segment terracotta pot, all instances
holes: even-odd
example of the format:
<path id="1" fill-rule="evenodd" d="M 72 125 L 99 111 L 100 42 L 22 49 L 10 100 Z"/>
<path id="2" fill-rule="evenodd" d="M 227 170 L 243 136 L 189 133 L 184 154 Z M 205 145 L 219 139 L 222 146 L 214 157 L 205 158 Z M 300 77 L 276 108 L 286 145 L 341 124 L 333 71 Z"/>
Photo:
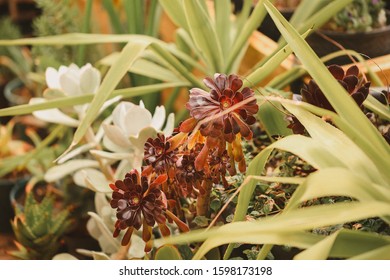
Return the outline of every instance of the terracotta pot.
<path id="1" fill-rule="evenodd" d="M 321 36 L 322 34 L 328 37 L 344 47 L 346 49 L 351 49 L 364 54 L 371 58 L 379 57 L 390 54 L 390 11 L 387 11 L 388 24 L 386 27 L 380 28 L 367 32 L 348 33 L 325 30 L 318 30 L 307 38 L 307 42 L 320 57 L 339 50 L 341 49 Z M 346 56 L 342 56 L 327 63 L 328 65 L 333 64 L 337 64 L 341 65 L 351 63 L 351 60 Z"/>

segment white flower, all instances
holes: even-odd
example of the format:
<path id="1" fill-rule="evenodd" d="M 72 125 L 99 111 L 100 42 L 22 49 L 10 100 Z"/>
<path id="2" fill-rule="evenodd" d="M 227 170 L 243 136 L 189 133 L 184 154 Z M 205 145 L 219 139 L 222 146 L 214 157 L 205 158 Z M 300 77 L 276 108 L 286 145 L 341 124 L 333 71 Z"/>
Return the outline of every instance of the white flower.
<path id="1" fill-rule="evenodd" d="M 157 132 L 160 132 L 165 121 L 166 115 L 164 106 L 160 106 L 156 107 L 153 117 L 150 112 L 145 108 L 143 103 L 141 102 L 139 106 L 129 102 L 122 102 L 117 105 L 112 114 L 113 120 L 113 125 L 107 125 L 103 126 L 105 132 L 105 136 L 103 142 L 108 149 L 114 152 L 128 152 L 141 149 L 142 153 L 144 144 L 149 137 L 154 137 Z M 167 136 L 172 134 L 174 127 L 174 116 L 172 112 L 168 117 L 166 125 L 162 132 Z"/>
<path id="2" fill-rule="evenodd" d="M 67 95 L 78 95 L 85 94 L 96 93 L 101 81 L 101 77 L 100 72 L 89 63 L 80 68 L 74 64 L 70 64 L 69 67 L 62 66 L 57 70 L 51 67 L 47 67 L 45 74 L 47 86 L 51 89 L 59 89 L 63 91 Z"/>
<path id="3" fill-rule="evenodd" d="M 52 67 L 48 67 L 45 72 L 46 82 L 49 89 L 45 93 L 46 96 L 51 95 L 51 98 L 65 96 L 74 96 L 86 94 L 95 94 L 100 86 L 101 78 L 100 72 L 89 63 L 80 68 L 74 64 L 70 64 L 68 67 L 64 66 L 60 66 L 58 70 L 57 70 Z M 72 108 L 78 114 L 78 119 L 73 118 L 60 110 L 56 108 L 37 111 L 33 112 L 33 115 L 37 118 L 47 122 L 62 124 L 73 127 L 77 127 L 79 125 L 79 121 L 84 115 L 88 107 L 88 104 L 83 105 L 77 105 Z M 32 98 L 30 104 L 44 103 L 48 100 L 44 98 Z M 118 101 L 120 97 L 108 101 L 103 105 L 101 111 L 102 111 L 113 103 Z"/>

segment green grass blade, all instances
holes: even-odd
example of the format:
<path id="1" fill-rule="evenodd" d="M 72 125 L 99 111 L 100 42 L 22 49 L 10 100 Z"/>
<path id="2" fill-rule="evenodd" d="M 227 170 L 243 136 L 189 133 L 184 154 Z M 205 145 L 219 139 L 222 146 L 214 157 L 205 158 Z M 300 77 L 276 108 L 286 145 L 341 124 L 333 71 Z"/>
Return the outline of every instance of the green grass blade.
<path id="1" fill-rule="evenodd" d="M 110 20 L 111 25 L 115 32 L 119 34 L 124 34 L 125 32 L 118 16 L 118 14 L 115 10 L 115 8 L 113 4 L 113 1 L 109 0 L 103 0 L 102 4 L 108 15 Z"/>
<path id="2" fill-rule="evenodd" d="M 236 37 L 237 33 L 241 32 L 246 22 L 250 15 L 252 7 L 253 7 L 253 0 L 243 0 L 243 3 L 242 8 L 238 15 L 236 17 L 234 28 L 233 38 L 234 37 Z"/>
<path id="3" fill-rule="evenodd" d="M 345 168 L 333 167 L 335 168 L 328 168 L 322 169 L 308 176 L 306 180 L 295 192 L 291 198 L 288 205 L 284 210 L 285 213 L 299 207 L 304 202 L 316 198 L 333 196 L 350 197 L 358 200 L 362 202 L 375 201 L 381 201 L 386 203 L 390 203 L 390 191 L 386 187 L 375 185 L 366 178 L 361 177 L 352 171 Z"/>
<path id="4" fill-rule="evenodd" d="M 78 96 L 66 97 L 50 100 L 44 103 L 35 104 L 31 105 L 28 104 L 11 107 L 3 109 L 0 109 L 0 117 L 7 116 L 11 116 L 29 114 L 35 111 L 56 108 L 63 108 L 71 106 L 84 104 L 88 103 L 92 101 L 95 95 L 91 94 L 85 94 L 87 95 Z M 115 90 L 110 94 L 109 99 L 111 99 L 118 96 L 122 96 L 124 98 L 130 98 L 145 95 L 154 92 L 170 88 L 183 87 L 189 86 L 189 82 L 181 82 L 179 83 L 164 83 L 138 87 Z"/>
<path id="5" fill-rule="evenodd" d="M 348 231 L 344 229 L 336 232 L 325 238 L 313 246 L 295 256 L 295 260 L 309 260 L 307 259 L 326 260 L 331 255 L 335 255 L 336 252 L 341 251 L 343 257 L 355 256 L 350 259 L 372 259 L 372 252 L 379 250 L 380 252 L 385 248 L 389 248 L 390 242 L 384 238 L 373 233 L 360 232 L 356 231 Z M 359 246 L 351 246 L 351 243 L 359 244 Z M 338 253 L 339 257 L 340 253 Z M 389 253 L 387 253 L 388 257 Z"/>
<path id="6" fill-rule="evenodd" d="M 256 85 L 256 84 L 260 82 L 273 72 L 276 68 L 280 66 L 281 64 L 292 52 L 291 48 L 289 46 L 285 46 L 285 47 L 281 49 L 275 54 L 264 64 L 253 71 L 248 75 L 244 81 L 244 86 L 248 86 L 248 84 Z M 311 30 L 307 30 L 301 37 L 305 38 L 309 35 L 310 31 Z"/>
<path id="7" fill-rule="evenodd" d="M 371 95 L 369 95 L 363 104 L 365 107 L 377 114 L 382 118 L 385 120 L 390 121 L 390 111 L 389 106 L 386 106 L 380 102 L 375 98 Z"/>
<path id="8" fill-rule="evenodd" d="M 290 24 L 296 27 L 300 24 L 306 20 L 317 11 L 318 11 L 324 7 L 325 5 L 329 3 L 329 1 L 327 0 L 302 0 L 298 6 L 294 11 L 292 16 L 290 20 L 289 19 Z"/>
<path id="9" fill-rule="evenodd" d="M 373 250 L 371 251 L 366 252 L 359 255 L 353 256 L 355 257 L 350 258 L 350 260 L 389 260 L 390 258 L 390 245 L 388 245 Z"/>
<path id="10" fill-rule="evenodd" d="M 173 82 L 178 82 L 183 81 L 168 69 L 153 62 L 142 58 L 141 59 L 136 60 L 133 65 L 129 68 L 129 72 L 141 75 L 162 81 Z M 120 54 L 118 53 L 112 53 L 101 60 L 97 63 L 100 65 L 110 66 L 113 65 L 118 58 Z"/>
<path id="11" fill-rule="evenodd" d="M 135 18 L 133 15 L 134 10 L 133 5 L 134 5 L 134 1 L 124 1 L 123 4 L 124 9 L 126 16 L 127 29 L 127 33 L 132 34 L 136 34 L 136 29 Z"/>
<path id="12" fill-rule="evenodd" d="M 188 70 L 183 64 L 165 49 L 158 44 L 151 43 L 151 47 L 162 59 L 166 61 L 169 66 L 171 71 L 184 78 L 188 81 L 193 85 L 200 88 L 204 88 L 205 86 L 190 72 Z"/>
<path id="13" fill-rule="evenodd" d="M 230 40 L 231 32 L 231 24 L 230 20 L 231 10 L 231 0 L 217 0 L 219 1 L 214 1 L 215 15 L 216 32 L 221 46 L 223 57 L 226 57 L 230 49 L 231 39 Z"/>
<path id="14" fill-rule="evenodd" d="M 0 40 L 0 46 L 34 45 L 69 45 L 92 44 L 115 43 L 126 43 L 132 41 L 143 41 L 149 43 L 154 43 L 159 44 L 174 55 L 192 66 L 197 68 L 207 74 L 207 69 L 187 54 L 168 44 L 156 38 L 144 35 L 124 34 L 95 34 L 73 33 L 51 36 L 10 40 Z"/>
<path id="15" fill-rule="evenodd" d="M 83 21 L 82 32 L 85 33 L 91 32 L 90 31 L 90 26 L 92 10 L 93 2 L 92 0 L 87 0 L 86 3 L 85 13 Z M 85 55 L 86 46 L 84 45 L 80 45 L 78 48 L 76 61 L 78 65 L 84 65 Z"/>
<path id="16" fill-rule="evenodd" d="M 85 115 L 75 133 L 71 145 L 68 150 L 70 150 L 81 141 L 90 126 L 95 119 L 98 114 L 100 109 L 104 103 L 109 97 L 110 93 L 114 90 L 117 85 L 129 68 L 134 62 L 142 53 L 149 44 L 142 42 L 137 43 L 129 42 L 123 49 L 116 63 L 112 66 L 103 80 Z"/>
<path id="17" fill-rule="evenodd" d="M 184 1 L 178 0 L 159 0 L 160 5 L 162 6 L 164 11 L 167 13 L 170 18 L 177 26 L 181 27 L 187 31 L 189 31 L 189 29 L 188 25 L 183 6 Z"/>
<path id="18" fill-rule="evenodd" d="M 364 130 L 365 141 L 364 146 L 370 145 L 372 151 L 376 150 L 382 154 L 390 154 L 390 150 L 388 145 L 380 134 L 361 111 L 357 105 L 341 85 L 337 82 L 314 52 L 300 36 L 297 32 L 280 14 L 267 0 L 265 0 L 265 5 L 278 28 L 289 44 L 297 56 L 307 69 L 309 73 L 317 83 L 329 101 L 343 120 L 351 126 L 353 126 L 354 130 L 360 132 L 360 137 L 363 138 L 361 134 Z"/>
<path id="19" fill-rule="evenodd" d="M 305 31 L 310 29 L 313 31 L 317 29 L 327 22 L 332 17 L 341 10 L 348 4 L 354 0 L 339 0 L 337 1 L 331 1 L 328 5 L 321 9 L 320 9 L 309 18 L 297 27 L 297 31 L 302 34 Z M 285 38 L 282 36 L 279 42 L 278 48 L 273 52 L 275 53 L 286 45 Z M 266 62 L 269 58 L 273 56 L 273 54 L 264 58 L 260 63 L 261 65 Z"/>
<path id="20" fill-rule="evenodd" d="M 218 36 L 213 26 L 211 19 L 201 5 L 197 0 L 188 0 L 183 2 L 184 6 L 184 10 L 189 27 L 189 31 L 193 40 L 195 44 L 196 48 L 198 48 L 202 56 L 205 61 L 214 72 L 223 72 L 224 60 L 222 54 L 222 49 L 219 41 L 218 40 Z"/>
<path id="21" fill-rule="evenodd" d="M 296 116 L 306 129 L 312 138 L 320 141 L 320 146 L 329 153 L 333 155 L 345 163 L 348 168 L 377 183 L 384 183 L 382 176 L 368 155 L 362 150 L 349 138 L 341 131 L 318 117 L 296 106 L 288 104 L 283 105 L 295 116 Z"/>
<path id="22" fill-rule="evenodd" d="M 266 16 L 266 11 L 263 4 L 264 0 L 259 0 L 249 19 L 245 23 L 242 29 L 237 30 L 237 35 L 231 48 L 229 55 L 227 59 L 227 63 L 225 69 L 225 73 L 229 73 L 234 65 L 237 58 L 242 50 L 246 45 L 251 34 L 255 31 Z"/>
<path id="23" fill-rule="evenodd" d="M 148 18 L 146 27 L 145 34 L 150 36 L 157 37 L 160 24 L 160 22 L 162 11 L 162 7 L 159 5 L 158 0 L 152 0 L 150 6 L 148 14 Z"/>
<path id="24" fill-rule="evenodd" d="M 218 228 L 206 231 L 200 230 L 168 238 L 163 242 L 174 244 L 198 242 L 206 240 L 199 249 L 193 259 L 199 259 L 211 249 L 218 246 L 228 243 L 272 244 L 288 244 L 303 248 L 309 247 L 321 240 L 321 236 L 314 237 L 304 231 L 326 226 L 344 223 L 387 214 L 390 210 L 390 204 L 381 202 L 369 202 L 365 203 L 355 202 L 330 204 L 297 209 L 285 214 L 281 214 L 277 216 L 267 217 L 255 222 L 237 222 L 224 225 Z M 306 238 L 307 242 L 299 244 L 293 241 L 300 236 Z M 385 242 L 389 238 L 383 237 Z"/>

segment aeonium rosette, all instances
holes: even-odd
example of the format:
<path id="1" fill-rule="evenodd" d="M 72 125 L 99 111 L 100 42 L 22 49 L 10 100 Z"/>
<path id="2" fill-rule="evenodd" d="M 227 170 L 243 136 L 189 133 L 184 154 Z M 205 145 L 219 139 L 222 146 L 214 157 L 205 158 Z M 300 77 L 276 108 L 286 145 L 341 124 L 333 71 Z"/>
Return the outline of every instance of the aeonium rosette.
<path id="1" fill-rule="evenodd" d="M 214 79 L 208 77 L 203 80 L 204 84 L 211 90 L 207 92 L 199 88 L 194 88 L 190 90 L 190 99 L 186 106 L 190 113 L 191 117 L 182 123 L 179 130 L 184 133 L 191 133 L 189 143 L 190 149 L 194 144 L 194 142 L 203 138 L 204 145 L 195 162 L 195 166 L 197 170 L 202 169 L 211 150 L 216 149 L 217 155 L 221 156 L 226 149 L 226 143 L 229 157 L 238 163 L 239 170 L 243 172 L 246 168 L 245 161 L 241 145 L 242 137 L 248 140 L 251 139 L 253 134 L 250 127 L 256 120 L 254 116 L 258 110 L 258 106 L 254 95 L 254 91 L 248 87 L 242 88 L 244 82 L 236 75 L 232 74 L 228 76 L 224 74 L 214 74 Z"/>
<path id="2" fill-rule="evenodd" d="M 121 243 L 124 246 L 128 244 L 134 230 L 138 230 L 142 227 L 142 237 L 145 243 L 145 253 L 151 250 L 152 229 L 156 224 L 164 237 L 170 235 L 170 231 L 166 224 L 171 219 L 178 227 L 181 231 L 188 232 L 188 226 L 167 209 L 167 202 L 164 193 L 160 190 L 161 185 L 167 180 L 167 175 L 151 176 L 147 176 L 134 169 L 127 174 L 123 180 L 118 180 L 113 184 L 109 184 L 113 191 L 112 195 L 112 199 L 110 203 L 112 208 L 116 209 L 116 216 L 117 220 L 115 224 L 115 230 L 112 236 L 117 237 L 122 230 L 126 230 Z"/>

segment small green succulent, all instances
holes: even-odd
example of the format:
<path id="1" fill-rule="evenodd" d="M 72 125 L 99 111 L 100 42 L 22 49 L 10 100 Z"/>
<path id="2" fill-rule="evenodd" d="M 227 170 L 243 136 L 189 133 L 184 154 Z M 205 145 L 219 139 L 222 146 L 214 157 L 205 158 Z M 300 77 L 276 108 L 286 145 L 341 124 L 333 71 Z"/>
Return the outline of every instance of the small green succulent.
<path id="1" fill-rule="evenodd" d="M 350 4 L 348 5 L 341 11 L 328 23 L 327 27 L 334 30 L 352 32 L 364 32 L 372 30 L 373 28 L 377 28 L 382 27 L 386 25 L 386 14 L 384 9 L 385 3 L 383 0 L 355 0 Z"/>
<path id="2" fill-rule="evenodd" d="M 16 214 L 12 224 L 13 230 L 15 234 L 17 242 L 15 242 L 19 250 L 10 252 L 11 255 L 23 259 L 51 259 L 57 252 L 61 245 L 60 239 L 70 226 L 72 223 L 69 217 L 69 211 L 65 209 L 56 214 L 54 207 L 54 197 L 51 195 L 46 195 L 40 203 L 36 201 L 32 192 L 27 192 L 26 201 L 23 209 L 15 207 Z"/>

